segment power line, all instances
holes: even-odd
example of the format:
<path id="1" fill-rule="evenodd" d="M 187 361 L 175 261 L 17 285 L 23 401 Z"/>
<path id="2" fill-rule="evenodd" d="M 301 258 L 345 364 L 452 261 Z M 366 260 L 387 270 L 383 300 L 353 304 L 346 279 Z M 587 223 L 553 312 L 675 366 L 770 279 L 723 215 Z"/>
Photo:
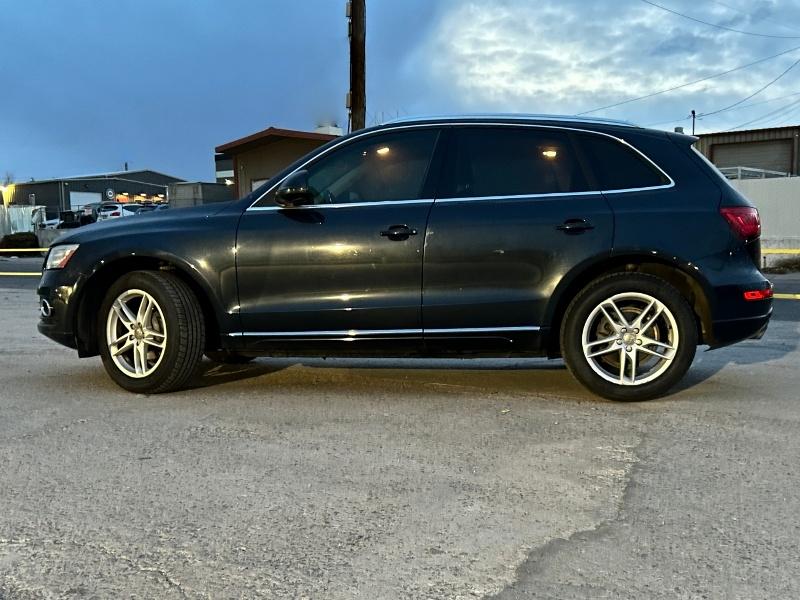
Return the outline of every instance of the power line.
<path id="1" fill-rule="evenodd" d="M 666 89 L 615 103 L 579 113 L 575 116 L 582 116 L 613 108 L 641 100 L 647 99 L 713 79 L 738 71 L 742 70 L 781 56 L 797 51 L 800 47 L 798 46 L 773 55 L 766 57 L 750 63 L 743 65 L 689 82 L 685 83 Z"/>
<path id="2" fill-rule="evenodd" d="M 750 18 L 751 14 L 741 9 L 726 3 L 719 0 L 708 0 L 708 1 L 720 6 L 724 7 L 732 11 L 737 12 Z M 796 28 L 781 22 L 775 19 L 765 17 L 761 20 L 768 22 L 773 23 L 778 26 L 789 30 L 796 31 L 800 31 Z"/>
<path id="3" fill-rule="evenodd" d="M 778 39 L 800 39 L 800 36 L 790 36 L 766 34 L 745 31 L 736 29 L 706 21 L 687 15 L 651 1 L 652 0 L 639 0 L 642 2 L 670 13 L 695 22 L 727 31 L 751 36 Z"/>
<path id="4" fill-rule="evenodd" d="M 774 79 L 750 95 L 724 108 L 711 112 L 701 114 L 700 116 L 709 116 L 725 112 L 742 104 L 764 91 L 783 77 L 796 66 L 800 63 L 800 58 Z"/>
<path id="5" fill-rule="evenodd" d="M 797 92 L 769 99 L 738 106 L 735 108 L 730 109 L 731 112 L 735 111 L 744 110 L 753 107 L 793 97 L 800 96 L 800 92 Z M 691 119 L 691 114 L 678 118 L 645 124 L 644 127 L 654 127 L 667 124 L 682 122 Z M 703 115 L 698 115 L 698 119 L 701 119 Z"/>
<path id="6" fill-rule="evenodd" d="M 745 127 L 757 122 L 765 120 L 776 115 L 782 116 L 793 111 L 795 107 L 800 106 L 800 99 L 793 101 L 786 105 L 750 121 L 736 126 L 727 131 L 731 131 Z"/>
<path id="7" fill-rule="evenodd" d="M 769 103 L 788 98 L 794 97 L 800 95 L 800 92 L 795 92 L 795 93 L 784 95 L 786 96 L 781 96 L 744 105 L 730 110 L 741 110 L 752 107 L 764 104 Z"/>
<path id="8" fill-rule="evenodd" d="M 681 122 L 686 121 L 692 118 L 691 115 L 688 115 L 683 117 L 654 123 L 645 124 L 644 127 L 654 127 L 662 125 Z"/>

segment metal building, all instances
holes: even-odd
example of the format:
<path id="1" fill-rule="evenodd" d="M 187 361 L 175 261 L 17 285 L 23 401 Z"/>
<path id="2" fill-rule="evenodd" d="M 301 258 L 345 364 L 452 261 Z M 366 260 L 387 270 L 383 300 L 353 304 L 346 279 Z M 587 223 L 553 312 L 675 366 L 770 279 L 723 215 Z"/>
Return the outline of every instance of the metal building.
<path id="1" fill-rule="evenodd" d="M 234 199 L 233 190 L 232 186 L 222 183 L 200 182 L 180 182 L 169 184 L 167 195 L 171 209 L 227 201 Z"/>
<path id="2" fill-rule="evenodd" d="M 139 170 L 97 174 L 66 178 L 14 183 L 11 187 L 9 202 L 18 205 L 38 205 L 46 207 L 48 218 L 57 218 L 62 211 L 77 210 L 85 205 L 111 201 L 122 202 L 162 201 L 166 199 L 167 186 L 171 183 L 184 181 L 182 179 L 151 170 Z"/>
<path id="3" fill-rule="evenodd" d="M 783 127 L 718 133 L 700 134 L 697 148 L 718 167 L 723 168 L 741 167 L 782 173 L 795 176 L 800 174 L 800 126 Z"/>

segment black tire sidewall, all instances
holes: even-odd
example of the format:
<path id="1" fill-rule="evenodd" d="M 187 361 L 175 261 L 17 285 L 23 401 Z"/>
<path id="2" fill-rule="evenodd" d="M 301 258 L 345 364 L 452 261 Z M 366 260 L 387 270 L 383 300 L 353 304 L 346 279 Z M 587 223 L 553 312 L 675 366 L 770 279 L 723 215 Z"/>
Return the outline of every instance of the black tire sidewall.
<path id="1" fill-rule="evenodd" d="M 167 383 L 178 365 L 182 345 L 187 345 L 186 332 L 180 325 L 185 316 L 181 314 L 183 307 L 176 305 L 174 298 L 167 289 L 169 275 L 155 272 L 137 271 L 123 276 L 111 286 L 102 304 L 98 320 L 98 340 L 101 357 L 105 368 L 111 378 L 124 389 L 139 393 L 147 393 L 162 387 Z M 124 291 L 138 289 L 146 292 L 152 296 L 158 304 L 164 316 L 167 339 L 165 353 L 157 369 L 149 377 L 133 378 L 122 372 L 112 359 L 106 338 L 107 319 L 113 303 Z"/>
<path id="2" fill-rule="evenodd" d="M 651 399 L 665 394 L 685 375 L 695 356 L 698 338 L 696 318 L 690 306 L 678 290 L 666 281 L 656 276 L 638 273 L 610 275 L 598 280 L 586 287 L 573 301 L 567 309 L 561 332 L 561 347 L 568 368 L 579 381 L 593 392 L 608 399 L 623 401 L 637 401 Z M 612 383 L 603 378 L 594 371 L 583 353 L 582 340 L 583 327 L 591 312 L 603 301 L 617 294 L 632 292 L 645 293 L 659 300 L 671 311 L 677 323 L 679 338 L 678 348 L 672 364 L 656 380 L 637 386 L 626 386 Z"/>

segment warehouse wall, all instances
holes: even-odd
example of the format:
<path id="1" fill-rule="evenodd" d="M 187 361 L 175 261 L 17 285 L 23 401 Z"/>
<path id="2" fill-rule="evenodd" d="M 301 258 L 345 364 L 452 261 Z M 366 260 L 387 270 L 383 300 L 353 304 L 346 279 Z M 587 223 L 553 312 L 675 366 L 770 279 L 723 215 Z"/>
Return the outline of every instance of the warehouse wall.
<path id="1" fill-rule="evenodd" d="M 800 175 L 800 127 L 780 127 L 754 130 L 701 134 L 696 145 L 697 149 L 718 166 L 740 166 L 788 172 L 794 175 Z"/>

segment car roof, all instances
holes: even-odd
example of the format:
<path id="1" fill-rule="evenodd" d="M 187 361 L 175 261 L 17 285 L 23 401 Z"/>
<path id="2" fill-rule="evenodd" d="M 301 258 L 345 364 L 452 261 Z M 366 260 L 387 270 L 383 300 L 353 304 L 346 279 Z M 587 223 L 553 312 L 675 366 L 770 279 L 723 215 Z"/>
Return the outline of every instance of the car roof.
<path id="1" fill-rule="evenodd" d="M 641 127 L 629 121 L 573 115 L 562 115 L 515 113 L 477 113 L 473 114 L 461 114 L 406 117 L 390 121 L 384 125 L 388 126 L 399 124 L 448 123 L 491 122 L 489 123 L 521 123 L 574 124 L 608 125 L 632 128 Z"/>

